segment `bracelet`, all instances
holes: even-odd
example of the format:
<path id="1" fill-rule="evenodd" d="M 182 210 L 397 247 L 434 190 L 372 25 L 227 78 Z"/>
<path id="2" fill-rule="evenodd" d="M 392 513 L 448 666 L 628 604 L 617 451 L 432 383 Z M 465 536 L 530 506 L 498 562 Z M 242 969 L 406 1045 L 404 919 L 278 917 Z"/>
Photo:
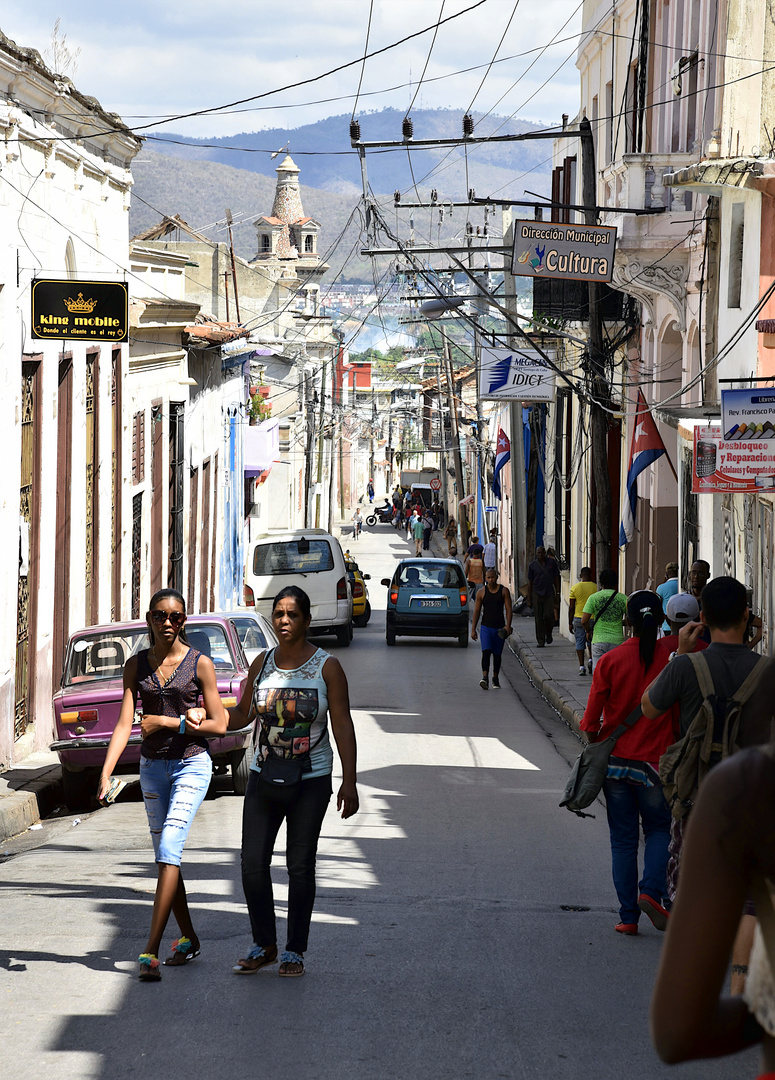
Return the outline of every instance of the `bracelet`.
<path id="1" fill-rule="evenodd" d="M 186 728 L 186 716 L 181 714 L 180 719 L 179 734 L 185 734 Z"/>

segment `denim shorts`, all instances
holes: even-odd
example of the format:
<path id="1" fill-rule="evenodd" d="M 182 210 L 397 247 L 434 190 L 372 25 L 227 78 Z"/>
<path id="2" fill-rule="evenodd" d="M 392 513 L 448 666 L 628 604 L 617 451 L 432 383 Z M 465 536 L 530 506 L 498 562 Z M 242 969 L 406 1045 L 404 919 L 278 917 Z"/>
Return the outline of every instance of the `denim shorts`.
<path id="1" fill-rule="evenodd" d="M 574 617 L 573 624 L 573 629 L 575 640 L 575 649 L 579 652 L 584 652 L 587 645 L 587 630 L 582 625 L 580 617 Z"/>
<path id="2" fill-rule="evenodd" d="M 157 863 L 180 866 L 183 847 L 195 815 L 207 792 L 212 775 L 212 760 L 209 753 L 204 752 L 184 759 L 151 759 L 141 756 L 140 779 L 142 792 Z"/>

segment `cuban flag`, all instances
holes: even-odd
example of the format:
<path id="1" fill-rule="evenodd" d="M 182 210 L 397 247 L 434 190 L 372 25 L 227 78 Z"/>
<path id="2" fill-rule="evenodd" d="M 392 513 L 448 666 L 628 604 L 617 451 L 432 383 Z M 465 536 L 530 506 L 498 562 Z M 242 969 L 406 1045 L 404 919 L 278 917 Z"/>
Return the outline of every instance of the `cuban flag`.
<path id="1" fill-rule="evenodd" d="M 510 442 L 502 428 L 499 428 L 497 438 L 495 462 L 492 488 L 495 498 L 502 499 L 501 487 L 499 477 L 500 471 L 510 459 Z"/>
<path id="2" fill-rule="evenodd" d="M 634 432 L 632 437 L 627 482 L 627 497 L 620 526 L 619 545 L 623 546 L 632 541 L 635 533 L 635 519 L 637 500 L 637 477 L 662 455 L 667 455 L 667 451 L 658 431 L 641 390 L 638 390 Z"/>

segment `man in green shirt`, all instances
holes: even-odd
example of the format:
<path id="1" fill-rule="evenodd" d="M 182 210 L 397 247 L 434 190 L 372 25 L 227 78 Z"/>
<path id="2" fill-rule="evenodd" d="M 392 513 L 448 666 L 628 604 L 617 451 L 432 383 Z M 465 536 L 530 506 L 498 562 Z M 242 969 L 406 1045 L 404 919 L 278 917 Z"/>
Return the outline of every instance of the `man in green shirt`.
<path id="1" fill-rule="evenodd" d="M 422 555 L 422 547 L 424 528 L 422 518 L 416 513 L 412 520 L 411 529 L 415 544 L 415 553 L 418 557 Z"/>
<path id="2" fill-rule="evenodd" d="M 612 569 L 606 569 L 600 572 L 600 589 L 589 597 L 585 604 L 581 618 L 583 627 L 588 627 L 593 622 L 592 648 L 591 646 L 593 672 L 598 659 L 608 651 L 623 643 L 624 639 L 623 628 L 623 619 L 626 611 L 627 597 L 618 591 L 618 580 L 616 572 Z"/>

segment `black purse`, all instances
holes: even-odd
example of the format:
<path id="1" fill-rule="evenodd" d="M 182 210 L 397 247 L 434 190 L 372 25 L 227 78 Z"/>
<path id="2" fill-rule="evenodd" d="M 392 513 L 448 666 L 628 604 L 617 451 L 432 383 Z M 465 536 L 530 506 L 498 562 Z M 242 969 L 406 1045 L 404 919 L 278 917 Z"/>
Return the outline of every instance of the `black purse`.
<path id="1" fill-rule="evenodd" d="M 609 758 L 618 739 L 641 718 L 642 714 L 640 703 L 619 726 L 607 737 L 599 742 L 587 744 L 575 762 L 559 805 L 566 808 L 580 817 L 596 817 L 594 815 L 581 812 L 596 799 L 602 789 L 607 773 Z"/>

